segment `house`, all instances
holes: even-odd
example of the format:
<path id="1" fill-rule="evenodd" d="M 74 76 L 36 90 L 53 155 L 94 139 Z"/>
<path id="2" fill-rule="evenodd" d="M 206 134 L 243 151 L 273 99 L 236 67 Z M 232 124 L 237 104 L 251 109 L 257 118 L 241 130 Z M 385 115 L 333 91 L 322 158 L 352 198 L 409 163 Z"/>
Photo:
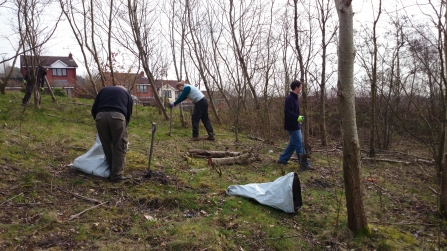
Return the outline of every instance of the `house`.
<path id="1" fill-rule="evenodd" d="M 74 90 L 76 79 L 76 70 L 78 66 L 74 60 L 72 55 L 73 54 L 69 53 L 68 57 L 56 56 L 39 56 L 38 58 L 39 62 L 37 64 L 43 67 L 46 72 L 46 76 L 50 86 L 62 88 L 67 94 L 67 96 L 72 97 L 74 94 Z M 20 66 L 21 72 L 24 77 L 27 71 L 27 67 L 26 62 L 33 62 L 33 56 L 25 56 L 21 55 L 20 58 Z"/>
<path id="2" fill-rule="evenodd" d="M 176 89 L 176 86 L 178 82 L 177 80 L 155 80 L 155 83 L 161 99 L 164 100 L 167 98 L 168 103 L 172 103 L 177 100 L 178 97 L 180 96 L 181 92 Z M 188 99 L 187 99 L 182 102 L 182 106 L 185 108 L 193 106 L 192 105 L 192 101 Z M 184 83 L 189 84 L 187 81 Z"/>
<path id="3" fill-rule="evenodd" d="M 155 84 L 157 92 L 162 102 L 172 103 L 179 97 L 180 93 L 175 87 L 178 82 L 177 80 L 155 80 Z M 147 83 L 147 87 L 143 84 L 137 85 L 136 91 L 134 89 L 133 95 L 137 96 L 140 101 L 144 104 L 149 105 L 155 105 L 155 100 L 153 94 L 148 82 Z M 181 103 L 184 106 L 189 106 L 193 103 L 188 99 Z M 152 96 L 149 95 L 149 98 L 144 98 L 146 94 L 146 89 L 150 89 Z"/>
<path id="4" fill-rule="evenodd" d="M 160 95 L 160 98 L 167 101 L 167 102 L 172 103 L 177 99 L 180 94 L 178 90 L 175 87 L 178 81 L 174 80 L 156 80 L 155 82 Z"/>
<path id="5" fill-rule="evenodd" d="M 116 84 L 122 85 L 126 87 L 131 95 L 135 96 L 141 104 L 146 105 L 155 105 L 154 93 L 148 79 L 145 75 L 143 71 L 139 73 L 124 73 L 114 72 L 115 85 Z M 113 85 L 110 72 L 104 72 L 105 85 L 109 86 Z"/>
<path id="6" fill-rule="evenodd" d="M 118 73 L 114 72 L 115 84 L 119 84 L 124 86 L 128 89 L 130 94 L 135 96 L 139 101 L 142 105 L 148 105 L 152 106 L 156 104 L 153 89 L 150 84 L 148 79 L 142 70 L 139 74 L 135 73 Z M 177 99 L 180 94 L 178 90 L 175 87 L 178 82 L 177 80 L 155 80 L 155 84 L 156 90 L 162 102 L 166 99 L 166 102 L 173 103 Z M 105 81 L 107 86 L 113 85 L 112 84 L 111 76 L 110 72 L 105 72 L 104 75 Z M 187 106 L 191 105 L 191 101 L 186 99 L 183 103 L 183 106 Z"/>
<path id="7" fill-rule="evenodd" d="M 147 105 L 151 105 L 155 104 L 154 101 L 154 96 L 152 88 L 149 83 L 148 77 L 145 77 L 143 70 L 140 74 L 136 73 L 124 73 L 114 72 L 115 84 L 123 85 L 127 88 L 130 94 L 134 96 L 138 99 L 140 103 Z M 113 85 L 113 81 L 112 81 L 110 72 L 104 72 L 104 77 L 106 86 L 110 86 Z"/>
<path id="8" fill-rule="evenodd" d="M 129 92 L 138 98 L 139 102 L 144 105 L 155 105 L 155 99 L 153 89 L 149 82 L 149 78 L 145 77 L 143 70 L 139 75 L 139 79 L 135 83 L 134 87 L 129 89 L 128 85 L 123 85 L 128 88 Z"/>
<path id="9" fill-rule="evenodd" d="M 221 92 L 219 91 L 210 91 L 210 94 L 211 98 L 210 98 L 207 92 L 205 91 L 202 92 L 209 101 L 212 99 L 212 101 L 214 105 L 217 110 L 226 109 L 228 108 L 228 106 Z M 224 90 L 225 94 L 228 99 L 232 98 L 231 94 L 229 94 L 229 92 Z"/>

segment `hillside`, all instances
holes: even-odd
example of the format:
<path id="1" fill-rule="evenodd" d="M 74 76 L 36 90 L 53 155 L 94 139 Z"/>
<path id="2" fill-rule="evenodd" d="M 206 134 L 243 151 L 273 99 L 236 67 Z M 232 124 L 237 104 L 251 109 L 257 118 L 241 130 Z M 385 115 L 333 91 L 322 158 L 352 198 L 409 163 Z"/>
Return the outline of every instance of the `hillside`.
<path id="1" fill-rule="evenodd" d="M 380 152 L 377 159 L 363 161 L 361 170 L 365 207 L 371 232 L 370 236 L 352 236 L 347 227 L 340 144 L 336 142 L 322 149 L 315 139 L 310 164 L 317 170 L 298 173 L 302 186 L 303 206 L 297 214 L 288 214 L 245 198 L 226 195 L 225 190 L 229 185 L 270 182 L 286 173 L 297 171 L 298 163 L 289 163 L 284 171 L 275 163 L 287 141 L 287 136 L 271 145 L 241 135 L 240 142 L 234 143 L 234 134 L 224 126 L 214 124 L 217 141 L 190 142 L 191 128 L 183 128 L 177 118 L 178 114 L 175 109 L 172 135 L 168 137 L 169 123 L 152 107 L 136 106 L 128 129 L 130 142 L 125 171 L 133 176 L 132 182 L 110 183 L 106 179 L 79 172 L 68 166 L 74 159 L 88 151 L 95 141 L 95 125 L 89 111 L 93 100 L 58 98 L 59 106 L 52 102 L 48 95 L 44 95 L 41 109 L 21 106 L 22 93 L 8 93 L 0 97 L 0 123 L 2 127 L 0 137 L 0 250 L 266 250 L 441 250 L 447 247 L 446 232 L 446 221 L 439 218 L 437 211 L 436 177 L 434 166 L 427 161 L 416 161 L 414 156 L 427 157 L 415 142 L 402 139 L 392 152 Z M 211 167 L 206 159 L 187 156 L 190 149 L 248 151 L 258 153 L 259 160 L 248 165 L 230 165 Z M 154 175 L 149 179 L 144 176 L 148 167 L 148 155 L 150 147 L 152 121 L 157 124 L 151 165 Z M 201 124 L 200 133 L 205 131 Z"/>

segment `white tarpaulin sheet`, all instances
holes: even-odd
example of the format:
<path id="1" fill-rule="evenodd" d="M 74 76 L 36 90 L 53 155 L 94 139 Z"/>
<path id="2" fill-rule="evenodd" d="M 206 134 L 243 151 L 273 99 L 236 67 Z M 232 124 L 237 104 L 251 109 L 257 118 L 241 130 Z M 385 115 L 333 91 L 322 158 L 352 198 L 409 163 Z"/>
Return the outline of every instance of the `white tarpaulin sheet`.
<path id="1" fill-rule="evenodd" d="M 242 185 L 232 185 L 227 188 L 226 192 L 228 195 L 232 195 L 241 196 L 254 199 L 260 203 L 269 206 L 285 211 L 287 213 L 295 213 L 295 207 L 301 206 L 301 191 L 298 177 L 293 171 L 284 176 L 277 178 L 275 181 L 266 183 L 257 183 Z M 297 181 L 296 180 L 299 190 L 299 204 L 294 206 L 294 198 L 293 185 L 295 176 Z M 298 194 L 296 194 L 297 199 Z M 294 193 L 298 193 L 297 191 Z"/>
<path id="2" fill-rule="evenodd" d="M 80 171 L 97 176 L 108 178 L 110 173 L 110 170 L 107 163 L 100 139 L 97 133 L 95 144 L 91 147 L 89 151 L 75 159 L 71 166 L 72 167 Z"/>

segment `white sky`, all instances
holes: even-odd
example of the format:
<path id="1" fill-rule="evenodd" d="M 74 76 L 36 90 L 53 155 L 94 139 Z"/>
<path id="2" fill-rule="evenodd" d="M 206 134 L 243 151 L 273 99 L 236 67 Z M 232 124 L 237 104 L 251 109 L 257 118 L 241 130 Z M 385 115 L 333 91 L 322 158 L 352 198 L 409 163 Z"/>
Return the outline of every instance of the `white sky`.
<path id="1" fill-rule="evenodd" d="M 56 34 L 45 47 L 44 56 L 67 56 L 71 52 L 78 65 L 77 74 L 80 75 L 86 75 L 86 71 L 84 66 L 81 52 L 78 45 L 74 39 L 71 30 L 66 21 L 62 21 L 58 26 Z M 0 5 L 0 59 L 10 57 L 14 55 L 12 43 L 17 42 L 12 39 L 16 38 L 11 28 L 11 20 L 16 21 L 14 14 L 10 12 L 12 10 Z M 358 28 L 360 23 L 370 26 L 373 20 L 373 15 L 371 1 L 378 5 L 378 0 L 353 0 L 352 3 L 355 14 L 354 18 L 355 22 L 355 27 Z M 410 2 L 426 2 L 429 0 L 407 0 L 405 3 L 406 6 L 413 6 L 413 7 L 406 9 L 420 18 L 424 18 L 417 7 L 416 7 Z M 386 10 L 391 11 L 395 9 L 396 2 L 392 1 L 383 0 Z M 399 12 L 404 12 L 405 10 L 399 8 Z M 167 77 L 170 78 L 175 79 L 174 75 Z M 54 8 L 58 9 L 59 5 L 55 5 Z M 53 11 L 53 15 L 57 11 Z M 15 64 L 18 66 L 19 62 Z M 401 0 L 395 0 L 398 2 Z M 5 39 L 7 38 L 12 40 Z"/>

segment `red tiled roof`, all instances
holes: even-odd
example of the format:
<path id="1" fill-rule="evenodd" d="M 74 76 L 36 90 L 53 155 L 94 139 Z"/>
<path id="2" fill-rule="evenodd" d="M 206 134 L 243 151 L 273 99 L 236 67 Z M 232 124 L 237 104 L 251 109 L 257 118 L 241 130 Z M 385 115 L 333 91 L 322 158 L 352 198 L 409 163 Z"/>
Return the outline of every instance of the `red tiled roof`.
<path id="1" fill-rule="evenodd" d="M 40 56 L 39 58 L 40 62 L 39 65 L 40 65 L 47 68 L 57 61 L 60 61 L 67 65 L 67 67 L 71 68 L 75 67 L 77 68 L 78 66 L 74 60 L 75 59 L 70 59 L 69 56 L 65 57 L 59 56 Z M 25 67 L 25 56 L 22 55 L 21 57 L 20 55 L 20 63 L 22 68 Z M 30 59 L 34 56 L 26 56 L 29 60 Z"/>

